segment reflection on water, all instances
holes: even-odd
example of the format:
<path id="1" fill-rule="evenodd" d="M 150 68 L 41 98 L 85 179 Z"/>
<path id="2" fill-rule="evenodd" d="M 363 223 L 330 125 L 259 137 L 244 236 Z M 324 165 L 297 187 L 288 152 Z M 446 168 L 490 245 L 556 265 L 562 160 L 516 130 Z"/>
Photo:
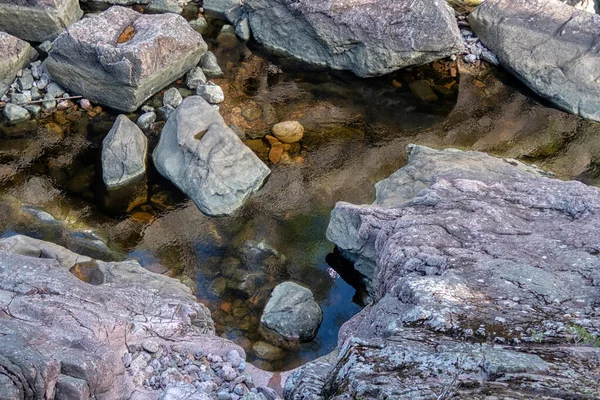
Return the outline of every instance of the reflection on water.
<path id="1" fill-rule="evenodd" d="M 133 257 L 150 270 L 175 276 L 195 290 L 199 299 L 210 307 L 219 333 L 242 345 L 256 365 L 269 369 L 287 369 L 330 352 L 336 345 L 338 328 L 358 311 L 365 298 L 343 279 L 356 286 L 356 277 L 344 275 L 342 280 L 334 270 L 344 271 L 325 236 L 330 211 L 338 200 L 369 204 L 373 199 L 373 185 L 406 163 L 403 147 L 410 142 L 429 146 L 470 148 L 533 161 L 567 178 L 578 177 L 597 184 L 600 147 L 598 125 L 540 104 L 513 81 L 493 70 L 471 71 L 446 60 L 374 79 L 360 80 L 346 74 L 308 70 L 285 60 L 268 58 L 257 49 L 215 38 L 218 27 L 213 26 L 211 44 L 226 74 L 215 81 L 223 87 L 227 99 L 220 109 L 225 121 L 246 134 L 246 142 L 273 170 L 262 190 L 252 197 L 243 208 L 230 217 L 212 218 L 203 215 L 185 196 L 150 168 L 146 198 L 129 212 L 118 213 L 106 208 L 99 168 L 99 153 L 102 140 L 110 129 L 117 113 L 107 111 L 92 119 L 84 114 L 76 121 L 68 121 L 60 113 L 41 121 L 32 121 L 12 126 L 0 121 L 0 230 L 6 235 L 17 231 L 60 243 L 74 250 L 91 253 L 103 258 Z M 324 320 L 316 339 L 276 360 L 258 360 L 251 347 L 260 339 L 257 330 L 260 313 L 273 287 L 284 280 L 293 280 L 310 288 L 324 311 Z M 273 165 L 268 161 L 269 143 L 264 138 L 274 123 L 290 119 L 300 121 L 306 129 L 302 144 L 290 150 L 289 163 Z M 429 104 L 420 100 L 410 83 L 425 80 L 439 100 Z M 151 148 L 156 144 L 163 122 L 159 121 L 148 133 Z M 160 106 L 161 93 L 148 102 Z M 456 76 L 461 68 L 460 83 Z"/>

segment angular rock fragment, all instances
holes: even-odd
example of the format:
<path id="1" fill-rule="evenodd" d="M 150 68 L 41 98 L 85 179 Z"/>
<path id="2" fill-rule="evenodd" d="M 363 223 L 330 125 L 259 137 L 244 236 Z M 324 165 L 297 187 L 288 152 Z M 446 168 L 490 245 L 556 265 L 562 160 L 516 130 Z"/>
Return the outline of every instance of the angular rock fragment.
<path id="1" fill-rule="evenodd" d="M 93 102 L 100 103 L 122 111 L 130 112 L 135 110 L 148 98 L 184 74 L 196 65 L 207 48 L 200 34 L 193 30 L 183 17 L 174 14 L 154 15 L 143 15 L 121 6 L 114 6 L 97 16 L 87 18 L 75 24 L 57 38 L 46 62 L 46 66 L 54 79 L 73 93 L 82 95 Z"/>
<path id="2" fill-rule="evenodd" d="M 14 80 L 18 71 L 28 65 L 34 59 L 37 54 L 35 50 L 26 42 L 4 32 L 0 32 L 0 97 L 6 94 L 11 84 Z"/>

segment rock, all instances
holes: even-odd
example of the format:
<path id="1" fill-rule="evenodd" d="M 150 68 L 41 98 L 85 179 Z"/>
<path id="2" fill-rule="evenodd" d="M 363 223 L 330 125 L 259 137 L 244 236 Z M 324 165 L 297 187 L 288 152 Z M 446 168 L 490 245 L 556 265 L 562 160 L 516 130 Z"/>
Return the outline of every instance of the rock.
<path id="1" fill-rule="evenodd" d="M 124 115 L 119 115 L 116 120 L 115 123 L 103 141 L 102 152 L 102 169 L 103 181 L 108 189 L 116 189 L 127 185 L 144 177 L 146 170 L 146 159 L 148 148 L 147 139 L 139 127 Z"/>
<path id="2" fill-rule="evenodd" d="M 163 96 L 163 105 L 166 106 L 170 106 L 174 108 L 176 108 L 180 105 L 183 100 L 183 98 L 179 91 L 176 88 L 172 87 L 165 92 Z"/>
<path id="3" fill-rule="evenodd" d="M 145 130 L 149 129 L 152 124 L 156 121 L 157 115 L 152 111 L 148 112 L 146 112 L 139 117 L 137 121 L 137 125 L 140 129 Z"/>
<path id="4" fill-rule="evenodd" d="M 226 381 L 232 381 L 237 377 L 237 373 L 232 367 L 227 365 L 223 365 L 219 372 L 219 376 Z"/>
<path id="5" fill-rule="evenodd" d="M 23 108 L 24 108 L 29 112 L 31 116 L 36 117 L 40 115 L 42 111 L 42 107 L 39 105 L 35 104 L 32 104 L 28 105 L 24 105 Z"/>
<path id="6" fill-rule="evenodd" d="M 285 352 L 280 348 L 272 345 L 263 341 L 259 341 L 254 344 L 252 348 L 258 358 L 265 360 L 270 361 L 278 360 L 285 357 Z"/>
<path id="7" fill-rule="evenodd" d="M 226 14 L 229 10 L 234 9 L 241 9 L 243 3 L 239 0 L 203 0 L 203 7 L 206 13 L 209 17 L 218 19 L 227 20 Z"/>
<path id="8" fill-rule="evenodd" d="M 294 143 L 300 141 L 302 138 L 304 133 L 304 129 L 302 125 L 297 121 L 285 121 L 274 125 L 272 129 L 273 135 L 279 140 L 283 143 Z"/>
<path id="9" fill-rule="evenodd" d="M 46 56 L 49 54 L 52 48 L 52 41 L 49 40 L 42 42 L 38 47 L 38 49 Z"/>
<path id="10" fill-rule="evenodd" d="M 206 84 L 207 79 L 204 73 L 200 67 L 194 67 L 187 75 L 186 80 L 186 84 L 188 88 L 193 89 L 197 89 L 201 85 Z"/>
<path id="11" fill-rule="evenodd" d="M 77 266 L 70 263 L 78 257 L 74 254 L 57 262 L 51 249 L 60 247 L 50 244 L 40 256 L 30 257 L 0 251 L 0 308 L 10 310 L 1 323 L 0 368 L 13 379 L 0 380 L 0 397 L 5 398 L 8 392 L 16 398 L 45 398 L 49 388 L 56 388 L 56 398 L 87 398 L 125 399 L 137 392 L 138 398 L 155 398 L 136 383 L 136 373 L 146 373 L 145 369 L 131 369 L 141 356 L 139 368 L 146 362 L 142 354 L 132 360 L 129 371 L 125 369 L 122 358 L 129 348 L 137 348 L 148 338 L 163 346 L 178 345 L 192 354 L 197 351 L 225 354 L 233 348 L 243 355 L 243 350 L 230 342 L 214 336 L 214 328 L 208 309 L 196 301 L 190 290 L 174 279 L 147 271 L 134 261 L 111 263 L 94 261 L 104 280 L 102 284 L 94 286 L 80 280 L 69 270 Z M 69 254 L 68 250 L 63 249 L 58 252 Z"/>
<path id="12" fill-rule="evenodd" d="M 205 33 L 208 27 L 208 23 L 204 17 L 200 15 L 195 19 L 190 21 L 189 22 L 190 26 L 195 30 L 201 34 Z"/>
<path id="13" fill-rule="evenodd" d="M 11 103 L 17 105 L 21 105 L 25 103 L 28 103 L 31 99 L 30 97 L 25 94 L 21 93 L 13 93 L 11 96 Z"/>
<path id="14" fill-rule="evenodd" d="M 161 120 L 166 121 L 172 115 L 175 110 L 176 109 L 169 105 L 165 106 L 163 106 L 157 109 L 156 112 L 157 117 Z"/>
<path id="15" fill-rule="evenodd" d="M 83 13 L 79 7 L 79 2 L 75 0 L 30 0 L 28 1 L 7 1 L 0 3 L 0 31 L 4 31 L 21 39 L 32 42 L 41 42 L 53 40 L 68 27 L 80 19 Z"/>
<path id="16" fill-rule="evenodd" d="M 294 347 L 300 342 L 305 342 L 311 340 L 315 337 L 323 318 L 323 313 L 310 290 L 293 282 L 284 282 L 275 287 L 263 311 L 260 322 L 260 333 L 269 342 L 285 347 Z"/>
<path id="17" fill-rule="evenodd" d="M 56 108 L 56 102 L 51 94 L 48 93 L 44 95 L 43 99 L 49 101 L 45 101 L 41 103 L 42 110 L 46 111 L 50 111 Z"/>
<path id="18" fill-rule="evenodd" d="M 17 72 L 28 65 L 35 57 L 37 53 L 28 43 L 4 32 L 0 32 L 0 97 L 4 96 L 17 75 Z"/>
<path id="19" fill-rule="evenodd" d="M 92 101 L 106 105 L 122 111 L 130 112 L 135 110 L 148 98 L 184 74 L 196 65 L 207 47 L 201 36 L 189 26 L 183 17 L 175 14 L 152 15 L 140 14 L 132 10 L 118 6 L 114 6 L 97 16 L 84 19 L 72 26 L 54 41 L 52 50 L 45 64 L 53 78 L 72 92 L 80 94 Z"/>
<path id="20" fill-rule="evenodd" d="M 212 82 L 208 82 L 207 84 L 198 85 L 197 90 L 197 94 L 208 102 L 212 104 L 218 104 L 224 102 L 224 94 L 220 86 L 217 85 Z"/>
<path id="21" fill-rule="evenodd" d="M 27 120 L 31 117 L 28 111 L 24 108 L 20 106 L 10 103 L 5 105 L 3 112 L 4 116 L 11 122 L 19 122 Z"/>
<path id="22" fill-rule="evenodd" d="M 597 13 L 600 9 L 600 4 L 595 0 L 560 0 L 565 3 L 576 8 L 576 9 L 586 11 L 590 13 Z"/>
<path id="23" fill-rule="evenodd" d="M 600 36 L 597 26 L 599 21 L 596 15 L 577 10 L 557 0 L 517 0 L 496 0 L 485 2 L 468 17 L 472 27 L 485 46 L 489 48 L 498 58 L 501 65 L 511 72 L 534 91 L 567 112 L 578 114 L 585 118 L 600 121 L 600 111 L 597 100 L 600 95 L 600 82 L 595 81 L 594 75 L 600 70 L 600 60 L 593 49 Z"/>
<path id="24" fill-rule="evenodd" d="M 218 64 L 216 56 L 210 51 L 208 51 L 201 57 L 200 64 L 202 69 L 206 76 L 211 77 L 217 77 L 223 75 L 223 72 Z"/>
<path id="25" fill-rule="evenodd" d="M 31 72 L 31 70 L 28 69 L 24 70 L 22 75 L 17 81 L 19 88 L 20 91 L 24 91 L 29 90 L 33 87 L 33 83 L 34 81 L 33 76 Z"/>
<path id="26" fill-rule="evenodd" d="M 231 365 L 234 368 L 238 368 L 243 360 L 239 353 L 235 350 L 231 350 L 227 355 L 227 360 Z"/>
<path id="27" fill-rule="evenodd" d="M 241 20 L 236 27 L 235 32 L 238 37 L 243 41 L 249 41 L 251 38 L 251 33 L 249 21 L 247 15 L 244 15 Z"/>
<path id="28" fill-rule="evenodd" d="M 149 339 L 147 339 L 142 342 L 142 348 L 146 351 L 150 353 L 154 353 L 159 352 L 160 348 L 157 342 Z"/>
<path id="29" fill-rule="evenodd" d="M 45 89 L 47 94 L 51 96 L 53 98 L 58 98 L 64 95 L 66 91 L 65 90 L 62 86 L 55 82 L 50 82 Z"/>
<path id="30" fill-rule="evenodd" d="M 558 398 L 570 398 L 598 390 L 598 383 L 572 354 L 583 354 L 564 332 L 565 326 L 576 324 L 593 336 L 600 334 L 595 315 L 598 310 L 599 255 L 589 247 L 577 244 L 599 234 L 600 189 L 573 182 L 547 178 L 537 169 L 509 159 L 497 159 L 483 153 L 433 149 L 410 145 L 408 165 L 376 185 L 376 199 L 373 205 L 357 206 L 339 202 L 333 212 L 327 235 L 355 264 L 372 294 L 373 303 L 343 325 L 338 336 L 339 355 L 317 394 L 342 392 L 350 398 L 435 398 L 459 375 L 461 384 L 453 387 L 454 398 L 478 399 L 491 392 L 500 398 L 529 398 L 529 393 L 542 391 Z M 581 357 L 598 357 L 599 350 Z M 377 369 L 374 381 L 373 364 L 383 367 Z M 547 371 L 557 371 L 558 375 L 549 376 Z"/>
<path id="31" fill-rule="evenodd" d="M 424 102 L 436 102 L 438 99 L 437 95 L 436 95 L 428 82 L 424 80 L 419 80 L 408 83 L 409 88 L 415 97 Z"/>
<path id="32" fill-rule="evenodd" d="M 462 39 L 452 10 L 444 1 L 427 0 L 416 3 L 406 0 L 359 1 L 339 0 L 324 2 L 317 0 L 246 0 L 244 4 L 254 38 L 268 48 L 320 67 L 327 67 L 338 70 L 349 70 L 361 77 L 368 77 L 382 75 L 408 66 L 424 64 L 463 51 Z"/>
<path id="33" fill-rule="evenodd" d="M 148 10 L 159 13 L 173 13 L 178 14 L 182 13 L 183 9 L 178 3 L 177 1 L 171 0 L 151 0 L 148 6 Z"/>
<path id="34" fill-rule="evenodd" d="M 241 397 L 241 400 L 267 400 L 267 396 L 266 398 L 265 395 L 261 393 L 256 393 L 248 392 Z"/>
<path id="35" fill-rule="evenodd" d="M 249 196 L 260 188 L 270 171 L 240 140 L 225 124 L 218 112 L 202 98 L 197 96 L 190 96 L 184 100 L 167 122 L 161 135 L 159 143 L 153 154 L 154 163 L 159 173 L 168 179 L 189 196 L 204 213 L 211 215 L 227 215 L 238 209 Z"/>

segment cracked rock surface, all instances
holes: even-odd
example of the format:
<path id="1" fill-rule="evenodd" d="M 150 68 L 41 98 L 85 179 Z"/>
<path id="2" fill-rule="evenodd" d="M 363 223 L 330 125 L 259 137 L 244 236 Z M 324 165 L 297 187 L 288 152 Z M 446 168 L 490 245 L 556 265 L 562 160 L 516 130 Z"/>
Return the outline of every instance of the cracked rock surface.
<path id="1" fill-rule="evenodd" d="M 246 0 L 243 4 L 248 15 L 251 31 L 256 40 L 273 51 L 285 54 L 310 64 L 341 70 L 349 70 L 361 77 L 368 77 L 382 75 L 407 66 L 424 64 L 460 52 L 462 48 L 462 40 L 452 11 L 446 2 L 430 0 L 416 2 L 407 0 L 334 0 L 330 1 L 308 0 Z"/>
<path id="2" fill-rule="evenodd" d="M 148 98 L 183 75 L 197 64 L 207 47 L 201 35 L 192 29 L 182 16 L 170 13 L 157 15 L 143 15 L 125 7 L 114 6 L 99 15 L 81 20 L 64 32 L 54 41 L 52 50 L 45 64 L 52 77 L 71 92 L 82 95 L 90 100 L 127 112 L 135 111 Z"/>
<path id="3" fill-rule="evenodd" d="M 374 301 L 343 326 L 339 335 L 339 356 L 333 360 L 303 367 L 288 380 L 286 396 L 293 399 L 303 398 L 302 387 L 292 388 L 291 381 L 324 382 L 307 388 L 318 398 L 346 399 L 360 396 L 384 398 L 436 398 L 447 390 L 461 398 L 483 399 L 487 395 L 520 399 L 541 398 L 597 398 L 600 391 L 598 383 L 600 348 L 595 347 L 600 329 L 600 259 L 598 255 L 600 247 L 600 190 L 577 182 L 566 182 L 546 177 L 536 169 L 512 160 L 494 158 L 481 153 L 408 146 L 409 164 L 376 186 L 377 198 L 373 205 L 358 206 L 340 202 L 332 213 L 328 235 L 348 257 L 357 262 Z"/>
<path id="4" fill-rule="evenodd" d="M 600 61 L 597 42 L 600 36 L 600 16 L 580 10 L 556 0 L 488 0 L 472 12 L 469 18 L 471 26 L 484 45 L 496 55 L 502 65 L 538 94 L 565 111 L 580 115 L 585 118 L 600 121 L 600 109 L 598 101 L 600 94 Z"/>
<path id="5" fill-rule="evenodd" d="M 0 398 L 62 399 L 71 398 L 124 399 L 157 399 L 162 392 L 143 386 L 144 377 L 152 375 L 148 368 L 136 371 L 135 366 L 142 360 L 152 360 L 151 354 L 168 353 L 166 349 L 180 354 L 203 354 L 216 359 L 225 357 L 239 367 L 246 353 L 238 346 L 214 335 L 214 327 L 208 309 L 196 301 L 189 289 L 175 279 L 149 272 L 134 261 L 106 263 L 75 254 L 57 245 L 21 236 L 14 236 L 0 241 L 0 336 Z M 168 376 L 167 385 L 176 381 Z M 232 357 L 234 349 L 238 356 Z"/>
<path id="6" fill-rule="evenodd" d="M 270 172 L 269 168 L 254 154 L 224 122 L 217 110 L 202 98 L 198 96 L 191 96 L 186 98 L 170 117 L 163 129 L 159 143 L 153 153 L 154 163 L 159 173 L 168 179 L 193 200 L 200 210 L 209 215 L 228 215 L 240 207 L 249 196 L 260 188 Z"/>

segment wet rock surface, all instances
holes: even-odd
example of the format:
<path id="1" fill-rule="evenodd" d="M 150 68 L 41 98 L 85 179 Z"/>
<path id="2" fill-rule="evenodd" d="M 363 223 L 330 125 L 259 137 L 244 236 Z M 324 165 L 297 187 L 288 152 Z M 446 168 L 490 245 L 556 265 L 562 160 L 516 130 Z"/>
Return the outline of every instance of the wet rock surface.
<path id="1" fill-rule="evenodd" d="M 82 20 L 60 35 L 53 44 L 52 50 L 45 64 L 54 79 L 72 92 L 83 95 L 91 100 L 114 108 L 118 110 L 130 112 L 135 110 L 152 95 L 186 73 L 196 65 L 208 47 L 199 33 L 193 30 L 183 17 L 174 14 L 154 15 L 142 15 L 130 9 L 118 6 L 114 6 L 97 16 Z"/>
<path id="2" fill-rule="evenodd" d="M 339 202 L 332 214 L 327 236 L 356 261 L 370 259 L 372 270 L 362 270 L 373 295 L 373 303 L 345 324 L 339 333 L 340 355 L 328 375 L 320 395 L 330 398 L 341 392 L 353 395 L 435 396 L 448 389 L 464 398 L 476 398 L 486 392 L 517 398 L 529 398 L 538 393 L 551 393 L 553 397 L 592 396 L 598 391 L 593 364 L 600 353 L 594 346 L 600 327 L 597 316 L 599 268 L 595 239 L 598 235 L 598 189 L 578 182 L 566 182 L 544 177 L 537 171 L 513 160 L 496 159 L 480 153 L 445 150 L 438 151 L 418 146 L 410 146 L 408 166 L 377 185 L 377 198 L 373 205 L 361 207 Z M 398 377 L 394 371 L 407 368 L 409 372 Z M 374 382 L 374 365 L 382 366 Z M 412 367 L 427 374 L 410 373 Z"/>
<path id="3" fill-rule="evenodd" d="M 233 213 L 254 192 L 258 190 L 270 172 L 268 168 L 251 150 L 244 145 L 233 131 L 224 123 L 222 118 L 216 110 L 202 98 L 197 96 L 190 96 L 184 100 L 167 122 L 161 135 L 160 141 L 153 154 L 154 163 L 158 171 L 188 195 L 202 211 L 210 215 L 223 215 Z"/>
<path id="4" fill-rule="evenodd" d="M 4 31 L 21 39 L 34 42 L 42 42 L 55 39 L 63 30 L 80 19 L 83 13 L 79 7 L 79 2 L 74 0 L 3 0 L 0 3 L 0 31 Z"/>
<path id="5" fill-rule="evenodd" d="M 424 64 L 462 51 L 462 42 L 452 11 L 445 2 L 424 1 L 417 4 L 409 1 L 358 1 L 338 0 L 327 2 L 308 0 L 297 1 L 285 0 L 246 0 L 243 6 L 248 14 L 252 34 L 257 41 L 274 51 L 286 54 L 313 65 L 351 71 L 362 77 L 382 75 L 407 66 Z"/>
<path id="6" fill-rule="evenodd" d="M 514 1 L 504 0 L 494 0 L 485 2 L 468 17 L 472 27 L 486 47 L 496 54 L 501 64 L 539 95 L 547 99 L 561 109 L 596 121 L 600 121 L 600 113 L 597 100 L 600 95 L 600 84 L 595 80 L 600 70 L 600 61 L 594 49 L 600 33 L 598 26 L 600 19 L 598 15 L 579 10 L 557 0 Z"/>

